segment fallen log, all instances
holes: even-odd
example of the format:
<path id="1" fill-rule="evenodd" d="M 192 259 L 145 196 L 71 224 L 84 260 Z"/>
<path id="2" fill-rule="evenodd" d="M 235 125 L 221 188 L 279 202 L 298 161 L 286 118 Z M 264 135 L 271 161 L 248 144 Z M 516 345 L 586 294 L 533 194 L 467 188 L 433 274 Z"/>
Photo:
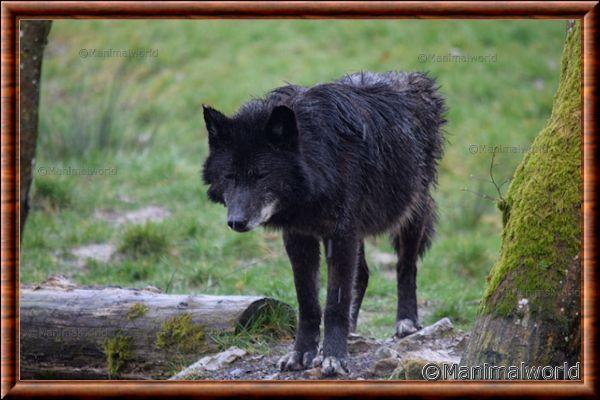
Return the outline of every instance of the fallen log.
<path id="1" fill-rule="evenodd" d="M 251 296 L 175 295 L 162 293 L 155 288 L 139 289 L 125 289 L 117 287 L 77 287 L 69 282 L 55 278 L 40 286 L 22 286 L 20 292 L 20 379 L 154 379 L 167 378 L 207 353 L 218 351 L 218 341 L 225 335 L 234 335 L 245 328 L 264 329 L 292 332 L 295 321 L 294 311 L 286 304 L 267 297 Z"/>

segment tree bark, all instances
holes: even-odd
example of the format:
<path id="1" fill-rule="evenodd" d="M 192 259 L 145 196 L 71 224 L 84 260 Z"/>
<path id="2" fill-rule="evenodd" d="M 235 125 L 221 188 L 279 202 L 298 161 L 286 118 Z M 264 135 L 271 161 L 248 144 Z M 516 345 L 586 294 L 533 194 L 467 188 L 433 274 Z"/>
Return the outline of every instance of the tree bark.
<path id="1" fill-rule="evenodd" d="M 203 354 L 217 350 L 216 338 L 235 333 L 241 327 L 257 323 L 267 330 L 274 323 L 289 323 L 293 329 L 294 313 L 288 305 L 269 298 L 252 296 L 170 295 L 147 290 L 112 288 L 81 288 L 59 280 L 58 285 L 49 283 L 39 287 L 22 287 L 20 301 L 21 379 L 93 379 L 122 378 L 135 379 L 166 378 L 199 358 Z"/>
<path id="2" fill-rule="evenodd" d="M 29 209 L 29 191 L 32 179 L 32 171 L 34 163 L 37 137 L 38 133 L 38 112 L 41 72 L 43 55 L 51 25 L 51 21 L 45 20 L 22 20 L 20 24 L 20 48 L 19 115 L 20 153 L 20 229 L 21 237 Z"/>
<path id="3" fill-rule="evenodd" d="M 581 339 L 580 330 L 581 311 L 580 290 L 581 213 L 582 201 L 581 154 L 581 30 L 579 21 L 568 29 L 561 65 L 561 74 L 551 116 L 516 171 L 505 199 L 500 200 L 499 205 L 505 221 L 500 256 L 490 273 L 488 286 L 466 352 L 461 363 L 470 366 L 480 366 L 485 363 L 498 366 L 520 365 L 521 361 L 530 366 L 563 366 L 564 361 L 572 365 L 580 360 Z"/>

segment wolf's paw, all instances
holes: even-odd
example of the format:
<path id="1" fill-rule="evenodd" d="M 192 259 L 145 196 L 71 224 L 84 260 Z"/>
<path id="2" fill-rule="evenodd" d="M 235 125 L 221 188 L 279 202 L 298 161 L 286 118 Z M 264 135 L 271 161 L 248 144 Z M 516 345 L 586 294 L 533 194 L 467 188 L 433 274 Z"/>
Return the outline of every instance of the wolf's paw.
<path id="1" fill-rule="evenodd" d="M 349 371 L 348 372 L 347 366 L 346 359 L 336 357 L 332 356 L 325 357 L 321 354 L 313 360 L 313 367 L 320 367 L 322 376 L 348 375 Z"/>
<path id="2" fill-rule="evenodd" d="M 406 336 L 410 335 L 416 332 L 422 328 L 418 323 L 416 323 L 409 319 L 401 319 L 396 324 L 396 330 L 395 334 L 398 338 L 402 338 Z"/>
<path id="3" fill-rule="evenodd" d="M 280 370 L 285 371 L 293 371 L 306 369 L 310 367 L 312 362 L 316 355 L 316 351 L 303 352 L 295 351 L 291 351 L 279 359 L 278 364 Z"/>

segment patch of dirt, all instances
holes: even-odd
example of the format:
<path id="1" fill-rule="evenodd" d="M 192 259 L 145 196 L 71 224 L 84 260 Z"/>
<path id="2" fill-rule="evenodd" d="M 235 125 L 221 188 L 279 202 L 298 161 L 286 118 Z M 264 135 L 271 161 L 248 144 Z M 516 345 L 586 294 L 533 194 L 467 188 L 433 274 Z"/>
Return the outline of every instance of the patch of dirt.
<path id="1" fill-rule="evenodd" d="M 392 338 L 383 340 L 351 335 L 348 342 L 349 354 L 347 364 L 349 371 L 348 375 L 332 377 L 322 377 L 319 368 L 300 371 L 280 371 L 277 365 L 278 359 L 293 349 L 293 341 L 282 342 L 272 346 L 268 354 L 259 354 L 245 355 L 221 366 L 216 370 L 189 370 L 179 373 L 175 379 L 198 380 L 312 380 L 316 379 L 339 380 L 374 380 L 401 379 L 422 379 L 419 375 L 421 367 L 430 362 L 452 364 L 458 363 L 466 344 L 468 333 L 454 329 L 449 319 L 445 318 L 403 339 Z M 218 353 L 213 357 L 219 357 Z"/>
<path id="2" fill-rule="evenodd" d="M 160 222 L 169 217 L 172 213 L 165 208 L 160 206 L 153 205 L 126 212 L 119 212 L 111 210 L 99 210 L 94 213 L 95 218 L 106 221 L 116 226 L 127 224 L 143 224 L 147 222 Z M 109 243 L 97 243 L 76 247 L 70 250 L 69 254 L 64 255 L 59 253 L 56 254 L 57 257 L 67 256 L 64 262 L 77 268 L 85 268 L 90 260 L 103 263 L 107 263 L 114 259 L 117 252 L 117 248 L 115 244 Z"/>
<path id="3" fill-rule="evenodd" d="M 191 375 L 183 379 L 194 380 L 297 380 L 320 379 L 319 374 L 310 375 L 316 372 L 312 370 L 296 371 L 280 371 L 277 365 L 278 360 L 284 355 L 293 349 L 293 341 L 287 341 L 275 345 L 271 347 L 269 354 L 263 355 L 250 355 L 242 358 L 216 371 L 196 371 Z M 368 369 L 372 364 L 372 354 L 366 353 L 351 355 L 348 359 L 348 367 L 351 372 L 349 376 L 342 376 L 327 379 L 368 379 Z"/>
<path id="4" fill-rule="evenodd" d="M 95 216 L 97 218 L 107 221 L 116 225 L 120 225 L 128 223 L 135 224 L 142 224 L 148 222 L 160 222 L 167 218 L 171 215 L 170 211 L 160 206 L 153 205 L 123 213 L 110 210 L 102 210 L 96 211 Z"/>
<path id="5" fill-rule="evenodd" d="M 84 267 L 87 263 L 88 260 L 106 263 L 109 262 L 117 250 L 115 245 L 108 243 L 101 244 L 94 244 L 77 247 L 71 250 L 71 254 L 75 257 L 75 265 L 79 267 Z"/>

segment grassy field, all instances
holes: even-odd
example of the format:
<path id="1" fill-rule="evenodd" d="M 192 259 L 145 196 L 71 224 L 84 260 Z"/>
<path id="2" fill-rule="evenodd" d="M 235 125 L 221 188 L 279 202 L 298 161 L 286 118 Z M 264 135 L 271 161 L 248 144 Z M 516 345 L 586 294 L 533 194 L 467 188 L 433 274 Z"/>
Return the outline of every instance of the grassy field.
<path id="1" fill-rule="evenodd" d="M 425 324 L 447 316 L 464 329 L 471 325 L 489 270 L 499 251 L 501 219 L 493 201 L 468 191 L 499 197 L 489 178 L 492 146 L 528 146 L 548 117 L 557 83 L 565 28 L 564 21 L 271 21 L 54 21 L 43 65 L 39 139 L 32 199 L 33 207 L 24 232 L 20 273 L 21 283 L 41 282 L 52 274 L 63 274 L 82 284 L 105 284 L 138 287 L 153 285 L 171 293 L 266 294 L 296 305 L 291 272 L 279 235 L 260 230 L 242 235 L 228 230 L 225 223 L 225 208 L 208 203 L 199 172 L 207 153 L 207 141 L 200 108 L 204 102 L 230 113 L 251 96 L 259 96 L 286 81 L 307 85 L 325 81 L 359 70 L 387 71 L 392 69 L 428 71 L 437 78 L 449 106 L 446 153 L 440 168 L 440 182 L 436 195 L 440 217 L 437 239 L 419 267 L 418 295 L 426 312 Z M 377 252 L 392 252 L 386 236 L 369 240 L 367 251 L 372 273 L 358 332 L 383 337 L 392 334 L 396 300 L 394 270 L 374 261 Z M 141 225 L 117 225 L 98 216 L 99 212 L 123 213 L 151 205 L 163 207 L 171 213 L 163 221 Z M 105 262 L 92 260 L 82 265 L 72 262 L 71 250 L 81 245 L 111 243 L 118 249 L 116 256 Z M 505 149 L 495 156 L 494 177 L 500 182 L 509 178 L 524 154 L 518 149 Z M 151 49 L 146 57 L 101 57 L 92 50 Z M 101 176 L 57 174 L 52 168 L 108 168 L 110 172 Z M 438 59 L 450 55 L 484 57 L 478 60 Z"/>

